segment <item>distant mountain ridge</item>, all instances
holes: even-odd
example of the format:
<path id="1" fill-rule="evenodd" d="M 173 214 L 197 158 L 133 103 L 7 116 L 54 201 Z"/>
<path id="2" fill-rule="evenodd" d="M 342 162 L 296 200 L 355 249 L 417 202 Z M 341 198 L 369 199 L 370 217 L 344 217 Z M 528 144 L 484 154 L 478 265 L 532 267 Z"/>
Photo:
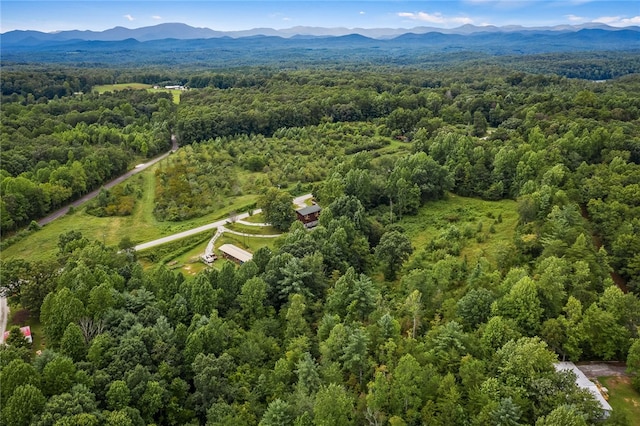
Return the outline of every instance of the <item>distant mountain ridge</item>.
<path id="1" fill-rule="evenodd" d="M 207 28 L 199 28 L 180 23 L 164 23 L 159 25 L 131 29 L 120 26 L 103 31 L 73 30 L 50 33 L 30 30 L 17 30 L 6 32 L 0 35 L 3 44 L 10 44 L 47 42 L 76 40 L 89 41 L 120 41 L 128 39 L 133 39 L 142 42 L 166 39 L 175 39 L 180 40 L 222 38 L 226 37 L 239 38 L 258 36 L 273 36 L 285 38 L 302 37 L 336 37 L 355 34 L 374 39 L 391 39 L 408 33 L 417 34 L 423 34 L 435 32 L 443 34 L 460 35 L 468 35 L 481 33 L 566 32 L 575 32 L 586 29 L 597 29 L 609 31 L 620 31 L 625 30 L 640 31 L 640 27 L 636 26 L 622 28 L 614 27 L 599 23 L 592 23 L 577 25 L 563 25 L 551 27 L 534 27 L 508 26 L 502 27 L 465 25 L 451 29 L 421 26 L 409 29 L 399 28 L 348 28 L 340 27 L 332 28 L 299 26 L 286 29 L 257 28 L 249 30 L 235 31 L 218 31 Z"/>
<path id="2" fill-rule="evenodd" d="M 346 29 L 329 29 L 298 27 L 283 31 L 260 29 L 243 32 L 217 32 L 203 28 L 195 28 L 182 24 L 164 24 L 134 30 L 118 27 L 102 32 L 74 31 L 50 34 L 33 31 L 13 31 L 0 35 L 2 65 L 36 63 L 61 63 L 85 66 L 100 64 L 108 66 L 171 65 L 196 65 L 201 67 L 268 66 L 351 63 L 416 65 L 421 66 L 449 61 L 472 60 L 473 58 L 561 53 L 600 52 L 626 52 L 637 57 L 640 53 L 640 27 L 615 28 L 599 25 L 595 28 L 531 29 L 463 26 L 448 32 L 427 27 L 420 27 L 402 31 L 398 36 L 380 29 L 374 37 Z M 628 70 L 636 70 L 636 60 L 628 59 Z"/>

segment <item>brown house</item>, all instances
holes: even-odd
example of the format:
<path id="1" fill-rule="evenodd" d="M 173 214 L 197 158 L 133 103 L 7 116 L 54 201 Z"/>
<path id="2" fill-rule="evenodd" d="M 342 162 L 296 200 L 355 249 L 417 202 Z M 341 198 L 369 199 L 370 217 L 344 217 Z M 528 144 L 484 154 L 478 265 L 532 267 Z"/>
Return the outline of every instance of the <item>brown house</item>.
<path id="1" fill-rule="evenodd" d="M 313 205 L 305 207 L 296 211 L 297 216 L 297 220 L 302 222 L 306 228 L 310 228 L 316 226 L 318 223 L 318 219 L 321 211 L 321 207 L 317 204 L 313 204 Z"/>

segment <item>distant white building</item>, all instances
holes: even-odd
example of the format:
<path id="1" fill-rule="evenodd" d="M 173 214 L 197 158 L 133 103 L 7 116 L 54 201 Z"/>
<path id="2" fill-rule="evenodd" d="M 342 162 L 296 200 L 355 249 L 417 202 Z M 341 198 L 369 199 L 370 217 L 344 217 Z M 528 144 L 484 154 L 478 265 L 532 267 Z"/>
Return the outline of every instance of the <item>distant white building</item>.
<path id="1" fill-rule="evenodd" d="M 587 377 L 573 362 L 559 362 L 554 364 L 556 371 L 568 370 L 573 371 L 576 376 L 576 384 L 581 388 L 586 389 L 593 394 L 595 398 L 599 403 L 604 411 L 604 418 L 609 417 L 612 408 L 603 395 L 597 385 L 587 378 Z"/>

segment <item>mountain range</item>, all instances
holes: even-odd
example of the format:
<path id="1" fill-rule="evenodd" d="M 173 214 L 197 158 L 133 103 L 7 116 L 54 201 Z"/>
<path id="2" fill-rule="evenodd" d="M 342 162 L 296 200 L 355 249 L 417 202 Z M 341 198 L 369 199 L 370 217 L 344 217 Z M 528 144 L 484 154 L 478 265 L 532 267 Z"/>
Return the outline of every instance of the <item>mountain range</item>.
<path id="1" fill-rule="evenodd" d="M 74 30 L 54 32 L 50 33 L 30 30 L 17 30 L 6 32 L 0 35 L 3 44 L 10 44 L 61 41 L 77 40 L 90 41 L 120 41 L 128 39 L 134 39 L 141 42 L 165 39 L 175 39 L 179 40 L 221 38 L 239 38 L 259 36 L 272 36 L 285 38 L 300 37 L 336 37 L 356 34 L 375 39 L 391 39 L 408 33 L 419 34 L 434 33 L 461 35 L 467 35 L 481 33 L 536 33 L 547 32 L 560 33 L 575 32 L 586 29 L 597 29 L 609 31 L 631 30 L 640 32 L 640 27 L 636 26 L 623 28 L 613 27 L 599 23 L 590 23 L 578 25 L 564 25 L 549 27 L 524 27 L 515 25 L 502 27 L 465 25 L 451 29 L 421 26 L 409 29 L 395 28 L 341 28 L 307 27 L 299 26 L 286 29 L 257 28 L 249 30 L 235 31 L 217 31 L 207 28 L 198 28 L 180 23 L 165 23 L 153 26 L 131 29 L 119 26 L 102 31 L 88 31 Z"/>
<path id="2" fill-rule="evenodd" d="M 101 32 L 83 31 L 66 31 L 54 33 L 45 33 L 34 31 L 12 31 L 0 35 L 1 50 L 0 55 L 3 65 L 29 63 L 62 63 L 87 66 L 98 64 L 110 66 L 151 64 L 174 65 L 190 64 L 207 67 L 220 67 L 258 65 L 282 65 L 354 63 L 419 65 L 484 57 L 591 52 L 628 52 L 635 57 L 640 51 L 640 27 L 617 28 L 599 24 L 542 28 L 504 27 L 476 27 L 469 25 L 449 30 L 421 27 L 410 29 L 358 29 L 297 27 L 286 30 L 260 29 L 235 32 L 222 32 L 180 24 L 161 24 L 156 26 L 133 29 L 118 27 Z"/>

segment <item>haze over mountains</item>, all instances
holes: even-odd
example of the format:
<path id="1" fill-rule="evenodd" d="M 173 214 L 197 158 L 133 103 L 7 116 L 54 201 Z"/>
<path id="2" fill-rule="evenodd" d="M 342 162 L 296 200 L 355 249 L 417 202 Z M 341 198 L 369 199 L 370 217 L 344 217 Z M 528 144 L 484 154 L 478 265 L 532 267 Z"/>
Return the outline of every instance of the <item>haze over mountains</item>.
<path id="1" fill-rule="evenodd" d="M 429 27 L 418 27 L 410 29 L 364 29 L 297 27 L 284 30 L 260 28 L 246 31 L 222 32 L 204 28 L 196 28 L 183 24 L 161 24 L 156 26 L 133 29 L 118 27 L 101 32 L 85 31 L 67 31 L 52 33 L 33 31 L 12 31 L 0 35 L 2 46 L 0 55 L 4 65 L 26 63 L 62 63 L 86 66 L 98 64 L 109 66 L 153 64 L 172 65 L 196 64 L 208 67 L 218 67 L 260 65 L 288 65 L 340 63 L 400 64 L 424 66 L 429 63 L 511 55 L 516 56 L 555 53 L 603 52 L 626 51 L 635 58 L 640 49 L 640 27 L 617 28 L 601 24 L 591 24 L 542 28 L 476 26 L 468 25 L 448 30 Z"/>
<path id="2" fill-rule="evenodd" d="M 445 34 L 466 35 L 480 33 L 528 33 L 553 32 L 557 33 L 574 32 L 586 29 L 597 29 L 609 31 L 618 31 L 625 30 L 640 31 L 640 27 L 636 26 L 623 28 L 613 27 L 600 23 L 590 23 L 578 25 L 564 25 L 549 27 L 526 27 L 515 25 L 502 27 L 465 25 L 450 29 L 422 26 L 409 29 L 403 28 L 346 28 L 342 27 L 332 28 L 299 26 L 286 29 L 259 28 L 237 31 L 218 31 L 207 28 L 199 28 L 180 23 L 166 23 L 153 26 L 131 29 L 119 26 L 103 31 L 90 31 L 72 30 L 49 33 L 29 30 L 15 30 L 1 34 L 2 42 L 10 44 L 39 41 L 67 41 L 72 40 L 95 41 L 120 41 L 128 39 L 134 39 L 141 42 L 165 39 L 176 39 L 181 40 L 219 38 L 225 37 L 236 38 L 259 36 L 273 36 L 287 38 L 304 36 L 319 37 L 335 37 L 356 34 L 375 39 L 388 39 L 397 37 L 407 33 L 422 34 L 434 32 Z"/>

